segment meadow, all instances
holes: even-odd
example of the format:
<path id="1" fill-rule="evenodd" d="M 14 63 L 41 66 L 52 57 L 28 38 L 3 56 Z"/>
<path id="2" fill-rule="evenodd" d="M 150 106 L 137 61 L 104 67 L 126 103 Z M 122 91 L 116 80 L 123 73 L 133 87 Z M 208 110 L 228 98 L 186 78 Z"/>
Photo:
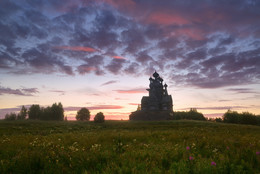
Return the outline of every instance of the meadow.
<path id="1" fill-rule="evenodd" d="M 81 173 L 85 174 L 94 173 L 203 173 L 260 173 L 260 126 L 255 126 L 217 123 L 202 121 L 189 121 L 185 120 L 152 122 L 120 121 L 107 121 L 103 123 L 63 121 L 35 121 L 26 120 L 22 121 L 0 121 L 0 173 Z"/>

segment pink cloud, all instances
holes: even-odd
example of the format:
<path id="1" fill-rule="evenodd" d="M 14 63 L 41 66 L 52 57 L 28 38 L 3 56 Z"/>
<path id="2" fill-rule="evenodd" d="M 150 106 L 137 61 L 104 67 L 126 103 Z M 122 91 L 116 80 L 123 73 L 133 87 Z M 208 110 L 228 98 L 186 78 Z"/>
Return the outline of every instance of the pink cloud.
<path id="1" fill-rule="evenodd" d="M 91 52 L 95 52 L 99 51 L 95 49 L 90 47 L 75 46 L 58 46 L 54 48 L 59 49 L 65 50 L 78 51 Z"/>
<path id="2" fill-rule="evenodd" d="M 138 103 L 129 103 L 129 105 L 136 105 L 136 106 L 140 104 Z"/>
<path id="3" fill-rule="evenodd" d="M 98 70 L 96 69 L 98 68 L 91 66 L 86 65 L 82 65 L 78 67 L 78 70 L 80 74 L 90 73 L 92 71 Z"/>
<path id="4" fill-rule="evenodd" d="M 136 6 L 136 3 L 132 0 L 103 0 L 103 1 L 112 6 L 118 9 L 124 9 L 128 11 L 129 11 L 133 10 Z"/>
<path id="5" fill-rule="evenodd" d="M 144 89 L 146 88 L 136 88 L 136 89 L 122 90 L 113 90 L 119 93 L 129 94 L 140 93 L 146 93 L 148 92 Z"/>
<path id="6" fill-rule="evenodd" d="M 111 56 L 115 59 L 121 59 L 125 60 L 126 58 L 119 56 Z"/>
<path id="7" fill-rule="evenodd" d="M 110 109 L 120 109 L 125 108 L 123 106 L 115 105 L 98 105 L 94 106 L 91 106 L 87 108 L 91 110 L 95 110 Z"/>
<path id="8" fill-rule="evenodd" d="M 172 24 L 183 25 L 188 24 L 191 22 L 189 21 L 180 15 L 176 14 L 171 14 L 167 12 L 163 12 L 161 11 L 159 12 L 152 13 L 147 17 L 146 22 L 149 23 L 150 23 L 162 25 L 174 25 Z"/>
<path id="9" fill-rule="evenodd" d="M 199 29 L 193 28 L 187 28 L 185 29 L 181 29 L 177 30 L 175 34 L 177 35 L 181 35 L 189 37 L 196 40 L 203 40 L 205 35 L 205 33 Z"/>

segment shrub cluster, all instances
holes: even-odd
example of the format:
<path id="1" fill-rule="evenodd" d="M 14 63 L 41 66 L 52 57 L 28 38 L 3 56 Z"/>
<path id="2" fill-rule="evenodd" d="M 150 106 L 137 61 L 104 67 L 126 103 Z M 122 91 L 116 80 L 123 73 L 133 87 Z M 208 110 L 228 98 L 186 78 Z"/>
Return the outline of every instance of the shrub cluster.
<path id="1" fill-rule="evenodd" d="M 254 114 L 247 112 L 239 113 L 235 111 L 228 110 L 223 116 L 223 122 L 228 123 L 243 124 L 256 125 L 260 125 L 260 116 L 255 116 Z"/>
<path id="2" fill-rule="evenodd" d="M 197 110 L 193 108 L 191 108 L 190 111 L 186 112 L 182 111 L 183 112 L 176 112 L 175 110 L 173 118 L 175 120 L 187 119 L 188 120 L 201 120 L 206 121 L 206 119 L 202 113 L 197 112 Z"/>

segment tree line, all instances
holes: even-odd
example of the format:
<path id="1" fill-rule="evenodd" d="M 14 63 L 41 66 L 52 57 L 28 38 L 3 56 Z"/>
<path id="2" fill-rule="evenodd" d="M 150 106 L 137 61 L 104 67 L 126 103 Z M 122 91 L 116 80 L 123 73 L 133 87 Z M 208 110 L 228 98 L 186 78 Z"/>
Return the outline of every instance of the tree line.
<path id="1" fill-rule="evenodd" d="M 23 106 L 18 114 L 14 113 L 9 113 L 5 115 L 5 120 L 23 120 L 27 119 L 27 115 L 29 120 L 53 120 L 60 121 L 67 120 L 66 116 L 65 118 L 64 115 L 64 111 L 63 107 L 61 103 L 54 103 L 51 107 L 49 106 L 45 108 L 44 107 L 40 107 L 40 105 L 36 104 L 31 105 L 29 109 L 25 108 L 25 106 Z M 89 121 L 90 119 L 90 111 L 86 108 L 82 108 L 77 112 L 76 119 L 76 120 L 81 121 Z M 95 122 L 99 122 L 100 123 L 105 121 L 105 117 L 103 113 L 101 112 L 100 112 L 95 115 L 94 120 Z"/>
<path id="2" fill-rule="evenodd" d="M 217 118 L 214 120 L 212 121 L 228 123 L 239 124 L 257 125 L 260 125 L 260 115 L 256 115 L 248 112 L 237 113 L 239 112 L 235 111 L 228 110 L 222 117 L 223 118 Z"/>

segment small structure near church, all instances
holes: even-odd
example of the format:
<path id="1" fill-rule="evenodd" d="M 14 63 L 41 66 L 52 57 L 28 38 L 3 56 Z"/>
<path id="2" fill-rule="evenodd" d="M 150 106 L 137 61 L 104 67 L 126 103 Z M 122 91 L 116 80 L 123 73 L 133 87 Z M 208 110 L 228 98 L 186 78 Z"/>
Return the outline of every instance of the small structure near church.
<path id="1" fill-rule="evenodd" d="M 149 96 L 143 96 L 141 102 L 141 110 L 137 111 L 131 113 L 129 117 L 130 120 L 163 120 L 172 119 L 173 115 L 173 108 L 172 99 L 171 95 L 168 95 L 167 86 L 166 82 L 163 86 L 163 80 L 156 71 L 155 72 L 152 77 L 149 78 L 150 82 L 149 89 L 146 90 L 149 91 Z"/>

